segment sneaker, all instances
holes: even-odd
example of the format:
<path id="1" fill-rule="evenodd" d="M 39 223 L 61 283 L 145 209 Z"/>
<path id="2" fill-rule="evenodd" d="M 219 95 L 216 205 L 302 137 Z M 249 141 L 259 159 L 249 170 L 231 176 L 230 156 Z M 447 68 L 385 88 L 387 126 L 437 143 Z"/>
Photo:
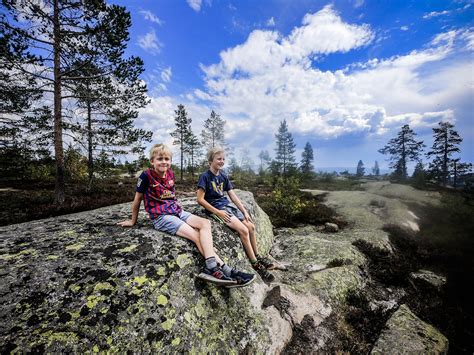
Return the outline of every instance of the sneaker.
<path id="1" fill-rule="evenodd" d="M 276 263 L 272 260 L 267 257 L 259 256 L 258 255 L 257 260 L 258 262 L 262 264 L 265 268 L 265 269 L 270 270 L 275 269 L 276 265 Z"/>
<path id="2" fill-rule="evenodd" d="M 220 267 L 216 267 L 212 269 L 209 269 L 205 267 L 203 270 L 197 277 L 210 282 L 214 283 L 218 285 L 232 285 L 237 283 L 237 281 L 225 275 L 221 268 Z"/>
<path id="3" fill-rule="evenodd" d="M 275 279 L 274 275 L 267 271 L 264 265 L 257 261 L 258 262 L 253 265 L 252 264 L 253 269 L 257 272 L 265 283 L 270 283 L 274 281 Z"/>
<path id="4" fill-rule="evenodd" d="M 255 274 L 246 273 L 233 269 L 232 270 L 230 277 L 238 282 L 236 283 L 238 284 L 226 286 L 226 288 L 230 288 L 243 287 L 248 285 L 253 282 L 256 278 Z"/>

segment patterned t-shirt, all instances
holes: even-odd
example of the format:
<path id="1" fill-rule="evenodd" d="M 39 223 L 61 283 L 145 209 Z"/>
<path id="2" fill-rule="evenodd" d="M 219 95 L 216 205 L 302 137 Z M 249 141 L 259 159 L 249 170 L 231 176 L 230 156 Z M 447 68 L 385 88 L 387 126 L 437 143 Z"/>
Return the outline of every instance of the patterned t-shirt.
<path id="1" fill-rule="evenodd" d="M 179 215 L 182 210 L 178 204 L 175 197 L 174 174 L 171 169 L 167 169 L 165 177 L 161 177 L 152 169 L 148 169 L 141 174 L 138 180 L 136 191 L 144 194 L 144 203 L 145 209 L 153 220 L 160 215 Z"/>
<path id="2" fill-rule="evenodd" d="M 219 175 L 215 175 L 209 170 L 208 170 L 200 176 L 197 186 L 205 191 L 205 200 L 211 204 L 214 208 L 221 209 L 230 203 L 227 198 L 224 194 L 224 192 L 234 189 L 233 188 L 232 184 L 228 178 L 224 173 L 220 172 L 219 171 Z"/>

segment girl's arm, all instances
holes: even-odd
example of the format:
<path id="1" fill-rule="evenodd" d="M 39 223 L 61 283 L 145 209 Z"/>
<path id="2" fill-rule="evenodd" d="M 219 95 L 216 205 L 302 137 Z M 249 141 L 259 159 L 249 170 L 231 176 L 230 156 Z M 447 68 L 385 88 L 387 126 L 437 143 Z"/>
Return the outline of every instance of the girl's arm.
<path id="1" fill-rule="evenodd" d="M 232 190 L 227 191 L 227 192 L 229 196 L 232 201 L 238 208 L 243 214 L 246 220 L 252 222 L 253 222 L 250 215 L 249 214 L 243 205 L 241 201 L 238 197 L 233 190 Z"/>
<path id="2" fill-rule="evenodd" d="M 132 217 L 130 220 L 126 220 L 118 223 L 117 224 L 123 227 L 130 227 L 136 224 L 140 207 L 141 202 L 143 198 L 143 193 L 136 192 L 134 199 L 132 203 Z"/>
<path id="3" fill-rule="evenodd" d="M 196 193 L 197 195 L 197 202 L 203 207 L 210 212 L 215 214 L 225 221 L 225 222 L 230 223 L 230 220 L 232 216 L 224 210 L 220 210 L 214 207 L 208 202 L 205 199 L 205 192 L 203 189 L 199 188 L 198 189 Z"/>

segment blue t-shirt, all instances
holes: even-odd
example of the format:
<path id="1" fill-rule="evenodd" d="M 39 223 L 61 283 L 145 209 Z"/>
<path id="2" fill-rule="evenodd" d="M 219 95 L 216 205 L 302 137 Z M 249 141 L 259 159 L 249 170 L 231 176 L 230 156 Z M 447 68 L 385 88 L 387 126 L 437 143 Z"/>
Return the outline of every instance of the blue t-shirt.
<path id="1" fill-rule="evenodd" d="M 197 186 L 205 191 L 205 200 L 211 204 L 214 208 L 221 209 L 230 203 L 227 198 L 224 194 L 224 192 L 234 189 L 233 188 L 232 184 L 224 173 L 220 172 L 219 175 L 215 175 L 209 170 L 208 170 L 200 176 Z"/>

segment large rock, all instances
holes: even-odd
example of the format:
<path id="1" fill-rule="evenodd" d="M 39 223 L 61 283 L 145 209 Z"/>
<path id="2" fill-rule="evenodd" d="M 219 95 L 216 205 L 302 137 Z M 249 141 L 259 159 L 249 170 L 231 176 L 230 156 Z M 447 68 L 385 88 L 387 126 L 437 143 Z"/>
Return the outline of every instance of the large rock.
<path id="1" fill-rule="evenodd" d="M 387 323 L 386 327 L 377 341 L 371 353 L 372 354 L 445 354 L 448 352 L 448 341 L 446 337 L 433 327 L 420 319 L 415 315 L 411 311 L 406 305 L 402 305 L 392 316 Z"/>
<path id="2" fill-rule="evenodd" d="M 0 336 L 3 351 L 34 352 L 136 351 L 153 352 L 215 352 L 222 349 L 232 349 L 237 352 L 248 350 L 262 352 L 280 350 L 291 335 L 291 330 L 283 327 L 288 323 L 273 307 L 263 310 L 261 306 L 268 287 L 259 280 L 249 287 L 231 290 L 197 281 L 195 275 L 203 265 L 203 260 L 192 243 L 154 230 L 142 210 L 138 225 L 131 229 L 121 228 L 115 224 L 130 215 L 130 204 L 123 204 L 86 212 L 1 228 L 0 281 Z M 239 239 L 224 226 L 213 222 L 213 230 L 216 249 L 228 263 L 249 271 L 250 269 Z M 250 193 L 238 192 L 256 222 L 261 253 L 267 252 L 273 241 L 272 227 L 267 215 L 256 205 Z M 186 209 L 199 213 L 195 198 L 182 200 Z M 284 329 L 275 340 L 271 332 L 279 321 Z"/>

